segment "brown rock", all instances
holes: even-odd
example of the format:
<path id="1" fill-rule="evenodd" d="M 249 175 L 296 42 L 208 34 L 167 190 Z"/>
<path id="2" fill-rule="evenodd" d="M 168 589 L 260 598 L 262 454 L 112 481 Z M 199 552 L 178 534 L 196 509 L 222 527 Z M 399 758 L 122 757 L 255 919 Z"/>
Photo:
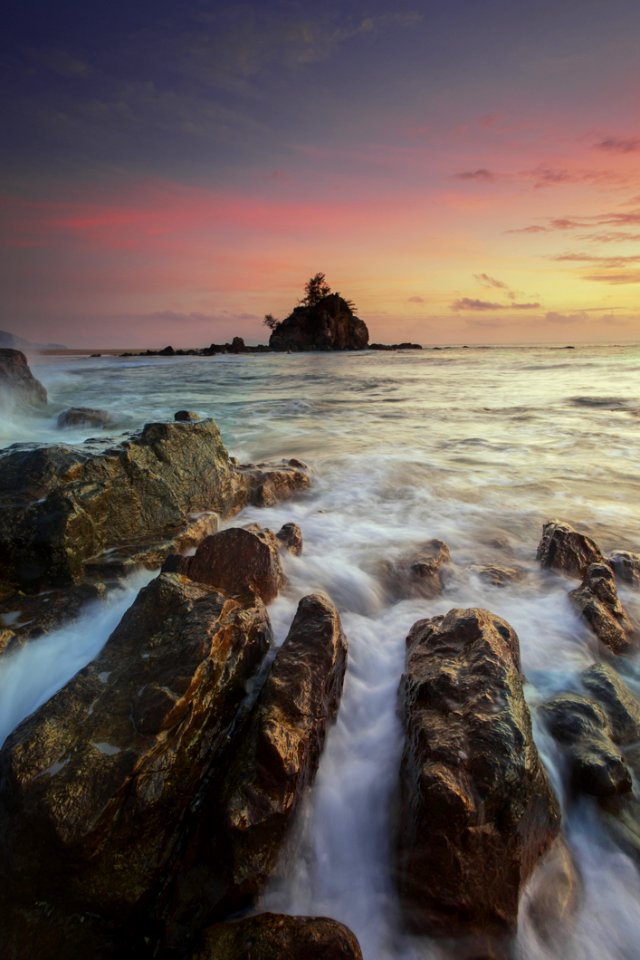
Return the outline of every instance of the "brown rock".
<path id="1" fill-rule="evenodd" d="M 193 411 L 185 410 L 179 410 L 174 415 L 174 420 L 180 422 L 198 421 L 200 418 L 199 414 Z"/>
<path id="2" fill-rule="evenodd" d="M 431 598 L 442 593 L 444 587 L 442 569 L 451 559 L 447 545 L 439 539 L 432 539 L 421 545 L 415 550 L 402 556 L 394 565 L 388 565 L 386 573 L 387 586 L 393 596 L 403 598 L 418 597 Z"/>
<path id="3" fill-rule="evenodd" d="M 307 465 L 299 461 L 288 461 L 284 460 L 277 464 L 262 463 L 255 466 L 242 466 L 238 468 L 241 477 L 249 482 L 249 503 L 259 507 L 265 507 L 272 506 L 281 500 L 290 498 L 295 493 L 310 486 L 311 480 Z"/>
<path id="4" fill-rule="evenodd" d="M 451 610 L 446 616 L 416 622 L 407 639 L 407 666 L 401 684 L 401 711 L 406 738 L 400 773 L 400 803 L 398 817 L 398 885 L 409 927 L 414 931 L 447 936 L 507 931 L 516 925 L 520 890 L 559 830 L 560 813 L 532 738 L 530 717 L 522 692 L 518 637 L 505 621 L 483 609 Z"/>
<path id="5" fill-rule="evenodd" d="M 164 574 L 143 589 L 97 658 L 12 733 L 0 754 L 0 938 L 14 937 L 22 922 L 46 904 L 50 928 L 56 929 L 62 918 L 74 917 L 93 929 L 144 932 L 145 911 L 157 888 L 175 866 L 183 837 L 197 811 L 197 797 L 214 762 L 224 748 L 250 681 L 259 669 L 270 641 L 270 626 L 261 601 L 248 608 L 187 579 Z M 30 942 L 30 955 L 48 956 L 46 943 Z"/>
<path id="6" fill-rule="evenodd" d="M 329 724 L 335 717 L 341 693 L 346 663 L 347 645 L 336 609 L 328 598 L 317 593 L 301 600 L 287 638 L 279 649 L 245 729 L 236 737 L 222 782 L 212 783 L 210 793 L 203 803 L 204 816 L 200 827 L 193 836 L 185 860 L 194 864 L 190 872 L 183 868 L 168 899 L 170 943 L 184 941 L 193 925 L 204 925 L 252 902 L 271 876 L 307 788 L 313 782 Z"/>
<path id="7" fill-rule="evenodd" d="M 251 917 L 232 923 L 223 923 L 208 927 L 203 936 L 201 946 L 190 956 L 190 960 L 280 960 L 356 960 L 363 960 L 358 942 L 353 933 L 343 924 L 329 918 L 288 916 L 267 913 Z"/>
<path id="8" fill-rule="evenodd" d="M 365 323 L 354 314 L 349 305 L 339 294 L 329 294 L 313 305 L 299 306 L 273 330 L 269 340 L 270 349 L 278 351 L 333 350 L 359 350 L 367 347 L 369 338 L 368 330 Z"/>
<path id="9" fill-rule="evenodd" d="M 565 840 L 560 836 L 544 860 L 534 872 L 522 905 L 528 918 L 532 923 L 536 931 L 549 946 L 556 949 L 556 955 L 565 955 L 557 949 L 562 940 L 562 935 L 568 931 L 576 915 L 580 900 L 581 886 L 580 879 L 573 863 L 570 850 Z"/>
<path id="10" fill-rule="evenodd" d="M 50 586 L 61 586 L 81 580 L 87 561 L 102 560 L 106 551 L 155 560 L 181 532 L 194 511 L 214 511 L 226 518 L 250 502 L 255 503 L 285 497 L 309 485 L 308 472 L 294 467 L 243 470 L 229 459 L 216 425 L 210 420 L 193 423 L 159 423 L 146 425 L 140 433 L 106 451 L 88 443 L 78 447 L 13 448 L 0 454 L 0 579 L 32 591 Z"/>
<path id="11" fill-rule="evenodd" d="M 170 556 L 162 568 L 182 574 L 197 582 L 208 584 L 229 595 L 242 595 L 251 590 L 267 604 L 272 601 L 286 582 L 280 563 L 279 542 L 270 530 L 264 530 L 253 524 L 250 528 L 230 528 L 202 539 L 194 556 L 182 557 Z"/>
<path id="12" fill-rule="evenodd" d="M 471 569 L 476 573 L 480 579 L 491 586 L 500 587 L 504 587 L 523 579 L 525 572 L 522 568 L 514 567 L 508 567 L 497 564 L 489 564 L 485 565 L 474 565 Z"/>
<path id="13" fill-rule="evenodd" d="M 57 428 L 62 429 L 67 427 L 82 426 L 88 426 L 104 428 L 113 425 L 113 417 L 106 411 L 97 409 L 81 407 L 73 407 L 62 412 L 58 415 L 57 422 Z"/>
<path id="14" fill-rule="evenodd" d="M 28 365 L 26 357 L 21 351 L 4 347 L 0 352 L 0 407 L 6 409 L 14 406 L 18 409 L 23 409 L 29 412 L 38 411 L 47 406 L 47 392 L 43 385 L 34 377 Z"/>
<path id="15" fill-rule="evenodd" d="M 599 797 L 606 797 L 629 792 L 632 786 L 631 773 L 620 752 L 613 742 L 608 721 L 604 711 L 592 699 L 573 693 L 563 693 L 555 696 L 538 708 L 552 736 L 565 746 L 565 752 L 568 758 L 573 786 L 579 791 Z"/>
<path id="16" fill-rule="evenodd" d="M 613 570 L 617 580 L 623 583 L 637 588 L 640 587 L 640 554 L 633 553 L 628 551 L 616 551 L 609 556 L 608 561 Z"/>
<path id="17" fill-rule="evenodd" d="M 637 636 L 636 631 L 628 615 L 618 598 L 613 573 L 608 564 L 604 561 L 590 564 L 585 571 L 581 587 L 570 592 L 571 601 L 587 622 L 599 640 L 615 654 L 622 654 L 630 651 Z"/>
<path id="18" fill-rule="evenodd" d="M 608 717 L 612 738 L 616 743 L 623 744 L 633 743 L 640 740 L 640 702 L 610 665 L 599 663 L 582 672 L 580 678 L 584 686 L 604 710 Z"/>
<path id="19" fill-rule="evenodd" d="M 0 605 L 0 615 L 10 622 L 10 637 L 6 637 L 3 645 L 0 640 L 0 652 L 11 650 L 29 640 L 37 638 L 58 628 L 67 621 L 77 618 L 88 603 L 97 600 L 103 600 L 106 596 L 106 587 L 100 583 L 83 583 L 67 589 L 50 590 L 35 595 L 15 596 Z"/>
<path id="20" fill-rule="evenodd" d="M 554 520 L 544 524 L 542 537 L 537 552 L 537 558 L 543 567 L 558 570 L 570 576 L 579 578 L 583 576 L 588 566 L 592 563 L 604 562 L 604 558 L 598 546 L 591 538 L 579 533 L 567 523 L 558 520 Z"/>
<path id="21" fill-rule="evenodd" d="M 301 530 L 299 526 L 292 521 L 283 525 L 276 535 L 277 539 L 280 541 L 281 547 L 293 555 L 298 556 L 302 555 L 303 545 L 303 539 Z"/>

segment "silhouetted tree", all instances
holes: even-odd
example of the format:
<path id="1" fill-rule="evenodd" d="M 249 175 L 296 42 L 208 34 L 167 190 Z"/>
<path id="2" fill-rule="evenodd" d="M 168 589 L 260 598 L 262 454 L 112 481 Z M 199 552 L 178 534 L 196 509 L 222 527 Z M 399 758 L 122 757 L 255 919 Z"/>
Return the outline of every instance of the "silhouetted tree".
<path id="1" fill-rule="evenodd" d="M 318 273 L 310 278 L 305 285 L 305 296 L 300 303 L 305 306 L 313 306 L 331 293 L 331 288 L 326 282 L 325 273 Z"/>
<path id="2" fill-rule="evenodd" d="M 275 331 L 278 327 L 280 325 L 280 321 L 276 319 L 271 313 L 265 315 L 263 322 L 271 331 Z"/>

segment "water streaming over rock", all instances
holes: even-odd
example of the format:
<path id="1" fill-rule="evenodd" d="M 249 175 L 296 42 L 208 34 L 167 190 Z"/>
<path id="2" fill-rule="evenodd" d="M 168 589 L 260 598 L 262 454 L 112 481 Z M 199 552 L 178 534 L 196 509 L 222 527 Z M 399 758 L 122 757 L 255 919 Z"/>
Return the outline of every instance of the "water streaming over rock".
<path id="1" fill-rule="evenodd" d="M 459 607 L 483 606 L 508 620 L 519 634 L 529 703 L 534 706 L 553 692 L 580 688 L 578 674 L 602 655 L 566 596 L 575 583 L 540 569 L 534 558 L 543 522 L 557 516 L 590 533 L 604 550 L 639 549 L 640 348 L 622 347 L 455 349 L 417 353 L 224 356 L 212 358 L 41 358 L 31 366 L 49 390 L 51 412 L 36 420 L 7 418 L 1 428 L 4 445 L 20 440 L 78 442 L 105 432 L 91 428 L 55 429 L 55 414 L 70 405 L 106 408 L 124 432 L 185 407 L 217 419 L 230 452 L 243 461 L 294 455 L 311 463 L 314 479 L 310 493 L 268 510 L 246 509 L 233 523 L 256 521 L 273 529 L 290 520 L 301 525 L 305 543 L 303 556 L 285 558 L 289 587 L 269 608 L 278 641 L 283 639 L 300 597 L 313 590 L 324 589 L 339 607 L 350 645 L 348 674 L 338 720 L 329 737 L 316 783 L 298 826 L 297 854 L 264 896 L 264 907 L 291 912 L 329 915 L 347 923 L 359 937 L 367 960 L 419 960 L 454 957 L 447 944 L 402 935 L 392 881 L 390 820 L 402 743 L 395 698 L 404 660 L 404 638 L 414 621 Z M 608 834 L 594 801 L 568 802 L 562 757 L 553 741 L 535 724 L 538 745 L 563 804 L 565 834 L 580 875 L 579 905 L 572 921 L 545 940 L 524 909 L 514 952 L 523 960 L 630 960 L 638 955 L 640 936 L 640 882 L 635 864 Z M 134 583 L 107 608 L 0 661 L 1 736 L 97 653 L 138 584 Z M 446 570 L 444 594 L 433 599 L 397 599 L 385 581 L 385 565 L 435 536 L 448 544 L 453 562 Z M 519 569 L 520 578 L 501 587 L 486 582 L 479 567 L 490 564 Z M 632 656 L 619 665 L 629 686 L 640 693 L 640 658 Z M 621 589 L 621 597 L 636 619 L 640 613 L 639 594 Z"/>

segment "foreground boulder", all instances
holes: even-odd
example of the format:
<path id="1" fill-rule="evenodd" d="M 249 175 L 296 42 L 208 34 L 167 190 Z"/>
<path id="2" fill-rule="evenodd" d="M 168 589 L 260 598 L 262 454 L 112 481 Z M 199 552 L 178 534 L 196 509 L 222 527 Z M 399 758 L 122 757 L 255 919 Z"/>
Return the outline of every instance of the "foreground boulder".
<path id="1" fill-rule="evenodd" d="M 401 599 L 420 597 L 429 599 L 441 594 L 444 588 L 443 568 L 452 561 L 447 544 L 438 539 L 432 539 L 421 544 L 413 550 L 399 557 L 395 562 L 385 561 L 381 567 L 381 574 L 390 597 Z"/>
<path id="2" fill-rule="evenodd" d="M 33 375 L 28 365 L 25 354 L 16 349 L 2 348 L 0 352 L 0 409 L 8 410 L 13 409 L 26 412 L 38 412 L 47 406 L 47 390 Z"/>
<path id="3" fill-rule="evenodd" d="M 270 626 L 260 600 L 248 608 L 185 578 L 163 573 L 142 590 L 98 657 L 12 733 L 0 755 L 0 938 L 21 956 L 16 940 L 31 918 L 44 935 L 64 923 L 86 924 L 86 928 L 146 935 L 145 908 L 176 856 L 205 778 L 226 743 L 251 680 L 259 669 L 270 642 Z M 31 956 L 48 956 L 46 943 L 28 942 Z"/>
<path id="4" fill-rule="evenodd" d="M 277 351 L 335 350 L 360 350 L 367 347 L 369 339 L 368 329 L 364 321 L 355 316 L 347 301 L 338 294 L 328 294 L 312 305 L 296 307 L 290 316 L 278 324 L 270 336 L 269 347 Z"/>
<path id="5" fill-rule="evenodd" d="M 339 960 L 362 960 L 362 954 L 356 937 L 346 926 L 330 918 L 290 916 L 266 913 L 232 923 L 222 923 L 211 926 L 205 931 L 200 947 L 190 956 L 190 960 L 238 960 L 242 958 L 254 958 L 258 960 Z"/>
<path id="6" fill-rule="evenodd" d="M 569 595 L 574 606 L 587 622 L 599 640 L 615 654 L 629 653 L 638 637 L 635 628 L 618 597 L 613 573 L 609 565 L 604 561 L 590 564 L 585 571 L 582 584 L 579 588 L 573 591 Z"/>
<path id="7" fill-rule="evenodd" d="M 336 716 L 346 667 L 347 645 L 337 611 L 329 599 L 318 593 L 302 599 L 287 637 L 279 650 L 245 729 L 236 737 L 223 778 L 212 784 L 209 796 L 203 802 L 201 823 L 192 836 L 184 861 L 193 865 L 190 871 L 183 866 L 167 899 L 168 943 L 179 944 L 188 939 L 190 929 L 211 922 L 251 903 L 272 874 L 307 788 L 313 782 L 329 724 Z"/>
<path id="8" fill-rule="evenodd" d="M 554 569 L 573 577 L 579 578 L 583 576 L 589 564 L 603 562 L 604 557 L 596 543 L 590 538 L 578 532 L 568 523 L 558 520 L 554 520 L 544 524 L 542 536 L 537 552 L 536 557 L 543 567 Z"/>
<path id="9" fill-rule="evenodd" d="M 239 595 L 251 590 L 267 604 L 272 601 L 286 582 L 280 561 L 278 538 L 269 530 L 264 530 L 255 525 L 245 528 L 230 528 L 207 537 L 200 542 L 193 556 L 169 556 L 162 569 L 185 575 L 195 581 L 208 584 L 228 595 Z"/>
<path id="10" fill-rule="evenodd" d="M 152 552 L 159 542 L 177 537 L 193 511 L 214 511 L 224 517 L 235 513 L 248 503 L 264 504 L 268 497 L 284 497 L 309 484 L 308 470 L 288 465 L 272 468 L 240 467 L 228 457 L 216 424 L 211 420 L 192 423 L 180 422 L 147 424 L 140 433 L 105 451 L 90 442 L 79 447 L 13 447 L 0 454 L 0 579 L 32 591 L 49 586 L 62 586 L 81 580 L 87 561 L 100 558 L 106 551 Z"/>
<path id="11" fill-rule="evenodd" d="M 417 932 L 449 936 L 507 931 L 516 924 L 520 890 L 559 830 L 560 813 L 532 738 L 529 712 L 523 696 L 518 637 L 506 622 L 485 609 L 453 610 L 446 615 L 416 622 L 407 639 L 407 663 L 400 690 L 401 712 L 406 738 L 401 765 L 397 866 L 399 889 L 409 927 Z"/>

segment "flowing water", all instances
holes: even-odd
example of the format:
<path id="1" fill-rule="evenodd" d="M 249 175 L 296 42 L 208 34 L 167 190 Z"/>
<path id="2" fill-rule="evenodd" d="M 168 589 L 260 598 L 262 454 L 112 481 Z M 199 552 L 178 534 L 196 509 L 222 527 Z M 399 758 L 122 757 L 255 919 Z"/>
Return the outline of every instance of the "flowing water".
<path id="1" fill-rule="evenodd" d="M 366 960 L 444 960 L 454 955 L 448 945 L 402 935 L 391 879 L 390 811 L 402 747 L 395 697 L 403 667 L 405 635 L 416 620 L 458 607 L 483 606 L 507 619 L 519 634 L 531 708 L 555 691 L 580 688 L 578 673 L 599 658 L 597 645 L 568 602 L 569 581 L 539 569 L 534 559 L 543 521 L 558 517 L 591 534 L 603 549 L 640 549 L 640 347 L 596 347 L 562 349 L 546 347 L 426 350 L 420 353 L 221 356 L 213 358 L 38 358 L 31 365 L 50 392 L 51 415 L 37 420 L 6 419 L 0 427 L 0 441 L 79 442 L 101 430 L 55 430 L 55 413 L 72 404 L 109 409 L 117 424 L 111 436 L 186 407 L 217 420 L 230 453 L 244 462 L 295 456 L 311 464 L 314 485 L 308 494 L 266 510 L 246 509 L 233 523 L 257 521 L 276 530 L 286 520 L 299 523 L 306 543 L 301 558 L 286 557 L 289 587 L 269 608 L 278 641 L 283 640 L 299 599 L 313 590 L 325 590 L 337 604 L 350 645 L 348 673 L 338 719 L 329 735 L 318 776 L 299 823 L 299 855 L 265 895 L 263 907 L 286 912 L 329 915 L 347 923 L 359 937 Z M 515 951 L 521 960 L 631 960 L 640 956 L 640 882 L 635 863 L 609 838 L 594 802 L 572 802 L 565 794 L 564 766 L 553 742 L 536 727 L 537 743 L 563 805 L 564 829 L 580 879 L 580 900 L 572 921 L 545 940 L 523 911 Z M 132 583 L 97 614 L 92 610 L 77 624 L 0 661 L 0 738 L 96 653 L 141 583 Z M 441 597 L 394 601 L 381 576 L 383 565 L 436 536 L 448 544 L 453 561 Z M 486 583 L 477 573 L 481 563 L 522 568 L 522 579 L 501 589 Z M 640 694 L 640 657 L 629 657 L 618 665 L 629 685 Z M 634 617 L 640 617 L 639 595 L 621 589 L 621 598 Z"/>

